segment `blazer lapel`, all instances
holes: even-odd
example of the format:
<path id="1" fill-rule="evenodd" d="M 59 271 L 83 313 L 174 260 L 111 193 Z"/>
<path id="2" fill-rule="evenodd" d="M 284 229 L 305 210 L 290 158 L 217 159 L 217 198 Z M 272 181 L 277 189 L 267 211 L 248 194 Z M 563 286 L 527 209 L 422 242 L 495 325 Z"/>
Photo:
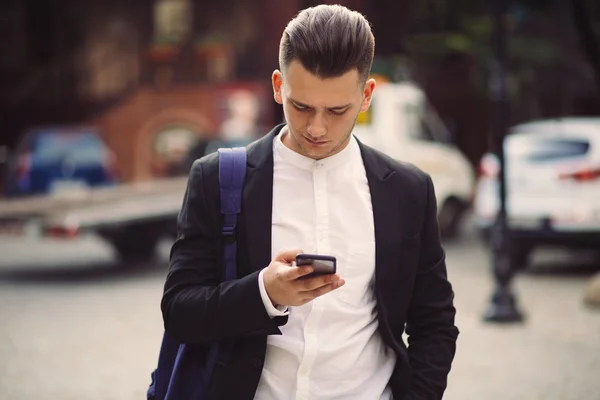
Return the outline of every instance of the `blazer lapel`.
<path id="1" fill-rule="evenodd" d="M 389 190 L 395 186 L 390 184 L 397 176 L 396 172 L 385 165 L 375 151 L 359 142 L 370 189 L 374 220 L 374 225 L 376 248 L 376 281 L 378 287 L 380 282 L 385 282 L 386 278 L 392 275 L 396 259 L 393 255 L 398 246 L 404 225 L 404 216 L 402 212 L 402 194 L 395 190 Z"/>
<path id="2" fill-rule="evenodd" d="M 245 231 L 248 249 L 250 272 L 259 270 L 267 266 L 271 260 L 272 207 L 273 189 L 273 140 L 284 125 L 278 125 L 271 132 L 248 147 L 246 180 L 243 195 L 243 217 L 245 221 Z"/>

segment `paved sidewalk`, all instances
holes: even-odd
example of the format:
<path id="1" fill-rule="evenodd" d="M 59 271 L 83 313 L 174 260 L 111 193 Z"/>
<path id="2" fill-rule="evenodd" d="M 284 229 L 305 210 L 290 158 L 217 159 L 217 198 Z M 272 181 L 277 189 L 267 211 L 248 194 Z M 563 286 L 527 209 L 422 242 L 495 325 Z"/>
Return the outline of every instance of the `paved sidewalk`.
<path id="1" fill-rule="evenodd" d="M 480 322 L 492 289 L 489 271 L 489 254 L 478 243 L 472 231 L 459 243 L 446 245 L 450 278 L 454 282 L 458 312 L 457 324 L 461 330 L 457 353 L 445 400 L 600 400 L 600 311 L 584 307 L 583 298 L 588 279 L 599 268 L 597 258 L 579 260 L 564 252 L 544 250 L 537 252 L 532 269 L 516 277 L 515 290 L 522 309 L 526 315 L 526 321 L 519 325 L 492 325 Z"/>
<path id="2" fill-rule="evenodd" d="M 109 248 L 95 239 L 68 244 L 39 243 L 34 245 L 0 240 L 0 358 L 0 400 L 136 400 L 145 398 L 150 372 L 156 361 L 162 326 L 159 304 L 166 269 L 164 260 L 152 269 L 123 270 L 123 266 L 116 265 Z M 587 309 L 582 302 L 588 278 L 599 268 L 588 260 L 576 260 L 561 252 L 541 252 L 536 255 L 536 268 L 516 280 L 516 292 L 527 319 L 523 325 L 503 326 L 484 324 L 481 320 L 491 289 L 488 254 L 471 230 L 459 242 L 446 244 L 449 274 L 455 288 L 460 333 L 457 353 L 445 400 L 600 400 L 600 310 Z M 165 258 L 169 248 L 163 248 Z"/>

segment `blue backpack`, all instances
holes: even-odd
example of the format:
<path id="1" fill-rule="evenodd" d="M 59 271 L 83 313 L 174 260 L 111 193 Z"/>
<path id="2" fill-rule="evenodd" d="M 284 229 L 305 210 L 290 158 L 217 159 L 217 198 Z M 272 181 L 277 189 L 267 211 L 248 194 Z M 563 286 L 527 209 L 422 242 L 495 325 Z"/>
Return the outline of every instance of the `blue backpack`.
<path id="1" fill-rule="evenodd" d="M 162 339 L 157 368 L 151 373 L 151 383 L 147 392 L 147 400 L 206 400 L 213 370 L 216 363 L 225 365 L 228 361 L 232 352 L 233 340 L 224 340 L 210 344 L 206 353 L 199 354 L 198 347 L 177 342 L 165 332 Z M 221 199 L 221 212 L 224 217 L 224 221 L 221 232 L 225 240 L 224 252 L 225 280 L 236 279 L 236 250 L 235 229 L 238 215 L 241 209 L 242 192 L 246 170 L 246 148 L 224 148 L 219 150 L 219 179 Z"/>

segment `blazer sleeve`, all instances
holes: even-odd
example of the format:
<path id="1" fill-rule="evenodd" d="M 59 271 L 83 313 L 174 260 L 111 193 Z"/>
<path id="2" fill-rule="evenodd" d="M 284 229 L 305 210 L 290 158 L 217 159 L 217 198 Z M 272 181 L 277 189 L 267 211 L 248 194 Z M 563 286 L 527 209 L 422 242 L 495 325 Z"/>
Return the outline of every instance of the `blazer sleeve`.
<path id="1" fill-rule="evenodd" d="M 441 399 L 447 385 L 447 379 L 455 353 L 457 336 L 459 332 L 455 324 L 455 308 L 453 304 L 454 295 L 452 287 L 447 277 L 444 251 L 442 247 L 438 228 L 436 199 L 431 179 L 427 174 L 426 185 L 426 211 L 420 245 L 418 270 L 414 289 L 407 315 L 406 332 L 408 336 L 408 352 L 412 373 L 410 390 L 407 399 L 414 400 L 421 399 L 433 400 Z"/>
<path id="2" fill-rule="evenodd" d="M 220 236 L 220 210 L 215 208 L 214 196 L 218 196 L 219 188 L 209 186 L 203 159 L 194 163 L 191 169 L 182 207 L 178 219 L 178 236 L 171 250 L 169 270 L 164 287 L 161 308 L 166 332 L 176 340 L 183 343 L 204 343 L 225 338 L 253 335 L 281 334 L 278 327 L 287 321 L 287 317 L 270 318 L 264 306 L 260 293 L 258 279 L 259 271 L 232 281 L 221 282 L 223 243 Z"/>

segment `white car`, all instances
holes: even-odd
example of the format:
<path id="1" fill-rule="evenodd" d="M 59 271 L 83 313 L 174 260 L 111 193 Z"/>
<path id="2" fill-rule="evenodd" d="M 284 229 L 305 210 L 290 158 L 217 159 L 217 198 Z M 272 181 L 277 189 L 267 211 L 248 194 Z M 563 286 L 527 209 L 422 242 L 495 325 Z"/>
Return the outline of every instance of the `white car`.
<path id="1" fill-rule="evenodd" d="M 506 202 L 507 220 L 513 236 L 512 251 L 513 263 L 518 267 L 526 267 L 529 254 L 538 245 L 552 244 L 579 247 L 600 248 L 600 118 L 573 118 L 566 118 L 535 121 L 515 126 L 511 129 L 504 142 L 506 170 Z M 491 154 L 485 154 L 481 161 L 474 205 L 474 210 L 479 227 L 485 234 L 494 223 L 499 207 L 499 163 L 497 157 Z"/>
<path id="2" fill-rule="evenodd" d="M 466 157 L 452 142 L 450 133 L 429 102 L 423 90 L 418 86 L 409 82 L 380 84 L 375 91 L 371 105 L 366 116 L 361 114 L 353 133 L 363 142 L 385 153 L 395 159 L 413 164 L 430 174 L 434 184 L 438 207 L 438 217 L 441 235 L 445 238 L 451 238 L 459 234 L 465 211 L 470 207 L 475 185 L 475 170 Z"/>

